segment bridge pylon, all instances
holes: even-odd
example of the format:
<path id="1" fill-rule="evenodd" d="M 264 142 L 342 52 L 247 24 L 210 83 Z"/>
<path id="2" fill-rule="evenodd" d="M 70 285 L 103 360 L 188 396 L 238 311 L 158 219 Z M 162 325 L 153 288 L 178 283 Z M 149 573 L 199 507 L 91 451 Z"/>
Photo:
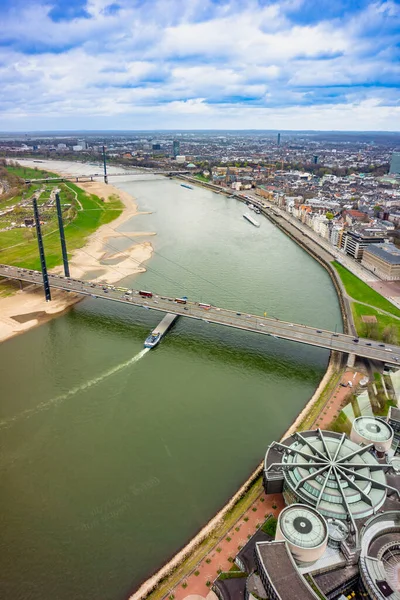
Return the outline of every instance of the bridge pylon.
<path id="1" fill-rule="evenodd" d="M 57 192 L 55 196 L 56 198 L 56 204 L 58 220 L 59 232 L 62 252 L 64 271 L 65 277 L 69 278 L 70 276 L 69 266 L 68 259 L 66 244 L 61 207 L 60 198 Z"/>
<path id="2" fill-rule="evenodd" d="M 104 145 L 102 147 L 103 158 L 104 170 L 104 183 L 108 184 L 107 166 L 106 163 L 106 149 Z"/>
<path id="3" fill-rule="evenodd" d="M 39 215 L 36 196 L 34 196 L 32 200 L 37 237 L 42 275 L 45 295 L 46 301 L 51 301 L 51 295 L 48 275 L 45 256 Z"/>

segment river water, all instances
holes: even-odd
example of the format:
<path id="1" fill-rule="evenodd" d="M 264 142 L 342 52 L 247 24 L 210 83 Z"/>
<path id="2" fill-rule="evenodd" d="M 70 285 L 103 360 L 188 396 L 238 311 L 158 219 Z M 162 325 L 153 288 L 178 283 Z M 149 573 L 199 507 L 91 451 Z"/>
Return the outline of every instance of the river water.
<path id="1" fill-rule="evenodd" d="M 88 298 L 65 315 L 0 345 L 1 528 L 0 555 L 1 580 L 0 595 L 3 600 L 122 600 L 202 527 L 239 487 L 263 457 L 268 444 L 282 435 L 313 393 L 329 360 L 327 351 L 182 318 L 155 351 L 143 352 L 143 339 L 162 317 L 150 311 Z M 262 216 L 259 230 L 242 219 L 243 205 L 200 188 L 187 190 L 176 181 L 152 179 L 118 184 L 137 198 L 140 210 L 152 213 L 138 216 L 124 226 L 125 231 L 153 231 L 158 234 L 149 238 L 155 249 L 146 273 L 128 279 L 125 283 L 173 296 L 184 295 L 201 301 L 318 326 L 341 329 L 341 317 L 335 290 L 324 269 Z M 124 237 L 109 240 L 112 248 L 126 248 L 133 240 Z"/>

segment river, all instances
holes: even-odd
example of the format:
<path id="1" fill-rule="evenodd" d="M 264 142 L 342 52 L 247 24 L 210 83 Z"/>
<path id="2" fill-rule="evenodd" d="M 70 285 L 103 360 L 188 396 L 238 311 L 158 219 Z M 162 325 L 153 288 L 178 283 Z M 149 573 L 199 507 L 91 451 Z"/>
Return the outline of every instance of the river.
<path id="1" fill-rule="evenodd" d="M 87 298 L 68 313 L 0 345 L 1 395 L 1 437 L 0 470 L 2 483 L 0 560 L 1 574 L 0 595 L 3 600 L 123 600 L 213 516 L 262 459 L 268 444 L 282 435 L 311 396 L 327 366 L 328 351 L 182 318 L 154 352 L 142 353 L 144 337 L 161 318 L 152 311 Z M 260 229 L 253 227 L 242 218 L 242 204 L 198 187 L 189 191 L 176 181 L 151 179 L 140 182 L 121 182 L 117 185 L 136 196 L 141 211 L 152 213 L 138 216 L 124 226 L 125 231 L 154 231 L 158 235 L 149 237 L 155 251 L 146 273 L 129 278 L 124 284 L 229 307 L 331 329 L 343 327 L 334 286 L 323 268 L 262 216 Z M 122 249 L 132 243 L 128 238 L 117 238 L 109 243 Z"/>

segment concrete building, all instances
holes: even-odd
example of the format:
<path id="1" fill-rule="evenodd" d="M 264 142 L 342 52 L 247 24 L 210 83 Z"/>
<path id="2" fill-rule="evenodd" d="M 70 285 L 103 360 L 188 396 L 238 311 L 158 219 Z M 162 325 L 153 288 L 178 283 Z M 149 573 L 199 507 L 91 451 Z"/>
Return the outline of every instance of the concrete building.
<path id="1" fill-rule="evenodd" d="M 173 141 L 173 155 L 175 159 L 180 155 L 180 142 L 178 141 Z"/>
<path id="2" fill-rule="evenodd" d="M 400 451 L 400 409 L 396 407 L 391 406 L 388 413 L 387 420 L 388 423 L 391 427 L 394 432 L 394 441 L 393 445 L 396 452 Z"/>
<path id="3" fill-rule="evenodd" d="M 298 565 L 312 563 L 321 558 L 325 552 L 327 546 L 328 536 L 328 527 L 326 521 L 319 512 L 312 508 L 301 504 L 295 504 L 285 508 L 279 515 L 275 539 L 279 541 L 283 540 L 287 542 L 290 551 L 294 559 Z"/>
<path id="4" fill-rule="evenodd" d="M 361 260 L 365 249 L 373 245 L 386 243 L 386 237 L 353 231 L 347 231 L 342 237 L 341 246 L 345 253 L 351 256 L 357 260 Z"/>
<path id="5" fill-rule="evenodd" d="M 361 263 L 364 266 L 372 272 L 378 275 L 381 279 L 388 280 L 400 280 L 400 250 L 393 243 L 385 243 L 381 244 L 368 246 L 364 251 Z"/>
<path id="6" fill-rule="evenodd" d="M 335 432 L 317 430 L 297 433 L 281 442 L 275 442 L 269 446 L 265 457 L 263 481 L 266 494 L 283 492 L 286 504 L 303 503 L 316 508 L 324 517 L 348 521 L 352 524 L 353 532 L 355 528 L 354 521 L 374 514 L 385 502 L 386 497 L 385 474 L 374 457 L 357 444 Z M 346 456 L 357 457 L 357 464 L 364 469 L 362 476 L 360 471 L 355 471 L 351 464 L 351 460 L 346 460 Z M 368 477 L 368 499 L 359 491 L 365 488 L 364 477 Z M 343 496 L 343 487 L 346 487 L 346 497 Z M 352 483 L 348 482 L 350 473 Z"/>
<path id="7" fill-rule="evenodd" d="M 360 417 L 352 431 L 360 438 L 361 445 L 352 441 L 344 434 L 321 430 L 297 432 L 281 442 L 273 442 L 268 448 L 264 463 L 264 486 L 267 494 L 283 492 L 287 507 L 279 514 L 275 540 L 262 540 L 258 531 L 254 544 L 254 564 L 249 563 L 247 570 L 251 575 L 246 579 L 245 599 L 264 598 L 271 600 L 341 600 L 345 598 L 365 598 L 369 600 L 400 600 L 400 464 L 397 472 L 390 462 L 377 460 L 367 443 L 372 441 L 376 449 L 382 442 L 386 449 L 394 431 L 385 421 L 371 417 Z M 392 408 L 389 417 L 396 422 L 400 432 L 400 410 Z M 229 596 L 218 595 L 224 600 Z"/>
<path id="8" fill-rule="evenodd" d="M 258 196 L 263 197 L 269 200 L 272 200 L 273 198 L 273 192 L 261 186 L 255 189 L 255 194 Z"/>
<path id="9" fill-rule="evenodd" d="M 385 454 L 390 450 L 393 441 L 394 433 L 390 425 L 381 419 L 370 416 L 362 416 L 354 419 L 351 430 L 350 439 L 357 444 L 365 444 L 363 445 L 373 444 L 375 449 L 378 453 Z"/>
<path id="10" fill-rule="evenodd" d="M 180 164 L 182 164 L 186 162 L 186 156 L 182 155 L 177 155 L 175 158 L 176 162 Z"/>
<path id="11" fill-rule="evenodd" d="M 285 541 L 275 541 L 271 542 L 261 542 L 256 545 L 256 558 L 257 570 L 264 588 L 267 594 L 268 599 L 273 600 L 317 600 L 319 597 L 311 588 L 307 583 L 298 570 L 295 562 Z"/>
<path id="12" fill-rule="evenodd" d="M 344 231 L 342 226 L 340 225 L 335 225 L 337 224 L 333 225 L 331 230 L 330 233 L 330 239 L 331 243 L 335 246 L 340 247 L 340 244 L 343 232 Z"/>
<path id="13" fill-rule="evenodd" d="M 312 222 L 312 227 L 316 233 L 322 236 L 323 237 L 325 237 L 326 233 L 326 227 L 329 222 L 329 220 L 323 215 L 319 214 L 315 214 L 313 217 Z"/>
<path id="14" fill-rule="evenodd" d="M 400 152 L 393 152 L 392 154 L 389 173 L 392 175 L 400 175 Z"/>
<path id="15" fill-rule="evenodd" d="M 379 600 L 383 599 L 400 600 L 400 586 L 399 582 L 400 562 L 400 511 L 388 511 L 370 518 L 363 527 L 361 534 L 362 538 L 361 553 L 359 564 L 360 576 L 360 591 L 372 600 Z"/>

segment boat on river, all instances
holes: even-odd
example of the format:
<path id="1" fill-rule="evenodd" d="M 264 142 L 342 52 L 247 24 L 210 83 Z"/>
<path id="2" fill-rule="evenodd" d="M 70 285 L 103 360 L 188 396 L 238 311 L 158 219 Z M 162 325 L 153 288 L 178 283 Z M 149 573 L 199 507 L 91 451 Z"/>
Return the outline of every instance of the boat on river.
<path id="1" fill-rule="evenodd" d="M 192 191 L 193 187 L 187 184 L 183 184 L 182 182 L 181 187 L 183 187 L 189 189 L 191 189 Z"/>
<path id="2" fill-rule="evenodd" d="M 245 213 L 244 215 L 243 213 L 243 217 L 254 226 L 256 227 L 260 227 L 260 223 L 257 222 L 252 216 Z"/>
<path id="3" fill-rule="evenodd" d="M 167 313 L 157 327 L 149 334 L 144 343 L 144 348 L 153 348 L 158 345 L 158 344 L 167 332 L 179 315 L 174 313 Z M 186 304 L 186 299 L 178 299 L 182 302 Z M 145 308 L 149 308 L 147 305 Z"/>
<path id="4" fill-rule="evenodd" d="M 158 344 L 161 339 L 161 333 L 154 331 L 145 339 L 144 346 L 146 348 L 153 348 Z"/>

